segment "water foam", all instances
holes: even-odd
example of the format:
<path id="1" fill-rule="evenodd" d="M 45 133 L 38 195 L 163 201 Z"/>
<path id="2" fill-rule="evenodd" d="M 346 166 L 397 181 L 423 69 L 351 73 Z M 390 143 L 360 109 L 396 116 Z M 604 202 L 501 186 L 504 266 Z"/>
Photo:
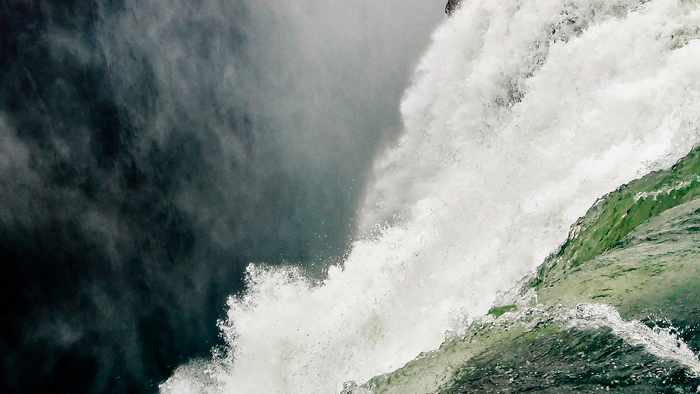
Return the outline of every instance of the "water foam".
<path id="1" fill-rule="evenodd" d="M 675 361 L 687 367 L 694 376 L 700 376 L 700 363 L 698 357 L 678 335 L 674 333 L 674 328 L 651 328 L 638 321 L 624 321 L 617 310 L 609 305 L 599 304 L 579 304 L 576 309 L 570 322 L 570 327 L 585 328 L 594 328 L 607 327 L 612 329 L 613 333 L 627 343 L 634 346 L 643 346 L 649 353 L 661 358 Z"/>
<path id="2" fill-rule="evenodd" d="M 391 224 L 356 242 L 342 267 L 331 267 L 324 282 L 314 285 L 293 269 L 248 268 L 248 293 L 230 300 L 228 318 L 221 329 L 230 347 L 212 361 L 185 366 L 160 388 L 163 393 L 340 393 L 343 381 L 363 381 L 396 368 L 443 341 L 446 330 L 455 330 L 464 316 L 484 315 L 500 291 L 506 290 L 534 268 L 566 238 L 569 225 L 604 193 L 649 171 L 671 165 L 699 141 L 695 124 L 700 117 L 700 67 L 700 44 L 692 34 L 700 19 L 695 1 L 576 0 L 564 4 L 558 0 L 465 0 L 462 7 L 434 33 L 432 46 L 422 60 L 401 105 L 405 131 L 398 144 L 378 160 L 360 220 L 365 231 L 385 221 Z"/>

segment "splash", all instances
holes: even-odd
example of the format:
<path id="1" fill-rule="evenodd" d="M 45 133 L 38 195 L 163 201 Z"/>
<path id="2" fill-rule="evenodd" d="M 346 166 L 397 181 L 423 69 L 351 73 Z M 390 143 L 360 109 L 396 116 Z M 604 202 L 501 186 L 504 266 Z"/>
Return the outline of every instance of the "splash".
<path id="1" fill-rule="evenodd" d="M 230 300 L 228 319 L 220 325 L 230 347 L 212 360 L 183 367 L 160 388 L 163 393 L 340 393 L 346 380 L 363 381 L 396 368 L 441 343 L 447 330 L 456 330 L 473 316 L 484 315 L 499 293 L 509 289 L 565 240 L 569 226 L 601 195 L 652 170 L 668 167 L 686 154 L 698 141 L 696 123 L 700 116 L 699 32 L 700 12 L 695 2 L 666 0 L 642 1 L 469 0 L 433 34 L 433 43 L 419 65 L 413 83 L 402 101 L 404 136 L 375 164 L 375 179 L 368 188 L 359 221 L 365 236 L 356 242 L 342 265 L 330 267 L 327 278 L 316 285 L 295 270 L 249 266 L 247 294 Z"/>
<path id="2" fill-rule="evenodd" d="M 593 328 L 606 327 L 611 328 L 614 334 L 623 339 L 627 343 L 634 346 L 643 346 L 651 354 L 667 360 L 673 360 L 688 368 L 690 372 L 696 376 L 700 376 L 700 363 L 697 356 L 679 336 L 674 333 L 675 328 L 651 328 L 638 321 L 624 321 L 615 308 L 602 304 L 581 304 L 576 307 L 574 318 L 570 322 L 570 327 L 587 328 Z"/>

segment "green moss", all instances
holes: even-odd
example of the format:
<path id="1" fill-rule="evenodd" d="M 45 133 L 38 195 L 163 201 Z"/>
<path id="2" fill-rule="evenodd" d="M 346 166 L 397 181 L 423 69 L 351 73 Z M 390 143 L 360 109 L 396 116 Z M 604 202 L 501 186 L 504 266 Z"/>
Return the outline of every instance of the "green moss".
<path id="1" fill-rule="evenodd" d="M 513 311 L 517 309 L 517 305 L 505 305 L 507 306 L 492 307 L 488 312 L 488 314 L 493 316 L 497 318 L 508 312 Z"/>
<path id="2" fill-rule="evenodd" d="M 608 250 L 622 246 L 621 242 L 625 236 L 646 220 L 672 208 L 700 197 L 700 148 L 696 148 L 668 170 L 654 172 L 621 187 L 601 199 L 581 218 L 572 227 L 568 240 L 539 267 L 536 277 L 525 287 L 539 289 L 542 285 L 555 281 L 566 271 L 577 267 L 593 259 Z"/>

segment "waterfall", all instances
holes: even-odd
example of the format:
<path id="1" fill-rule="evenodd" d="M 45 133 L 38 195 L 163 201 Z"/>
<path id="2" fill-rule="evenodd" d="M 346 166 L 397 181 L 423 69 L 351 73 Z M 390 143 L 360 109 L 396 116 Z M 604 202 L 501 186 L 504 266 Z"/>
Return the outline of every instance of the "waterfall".
<path id="1" fill-rule="evenodd" d="M 366 187 L 358 219 L 360 235 L 342 264 L 328 268 L 327 278 L 317 283 L 296 269 L 249 265 L 246 293 L 229 299 L 228 319 L 219 324 L 228 346 L 217 350 L 212 360 L 195 362 L 179 369 L 161 388 L 162 393 L 340 393 L 346 380 L 363 381 L 401 366 L 422 352 L 438 347 L 447 333 L 486 313 L 500 292 L 509 290 L 565 240 L 570 225 L 602 195 L 653 170 L 666 168 L 688 153 L 698 142 L 697 121 L 700 117 L 700 40 L 700 11 L 696 2 L 675 0 L 636 1 L 632 0 L 464 0 L 460 8 L 433 33 L 431 46 L 423 56 L 400 106 L 404 130 L 398 141 L 375 161 L 373 179 Z"/>

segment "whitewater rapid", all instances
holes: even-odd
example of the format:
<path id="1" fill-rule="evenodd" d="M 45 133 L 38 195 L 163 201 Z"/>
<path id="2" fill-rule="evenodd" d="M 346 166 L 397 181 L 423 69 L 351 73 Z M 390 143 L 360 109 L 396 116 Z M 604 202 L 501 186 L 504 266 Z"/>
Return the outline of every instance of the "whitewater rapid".
<path id="1" fill-rule="evenodd" d="M 367 186 L 365 202 L 359 214 L 361 236 L 341 266 L 331 266 L 323 283 L 314 283 L 292 268 L 249 267 L 247 293 L 230 299 L 228 319 L 220 325 L 229 347 L 216 350 L 214 359 L 183 366 L 161 388 L 162 393 L 338 393 L 346 381 L 362 381 L 400 367 L 422 352 L 439 347 L 447 331 L 457 330 L 473 317 L 485 314 L 500 292 L 510 289 L 565 240 L 570 225 L 602 195 L 653 170 L 669 167 L 698 143 L 697 121 L 700 117 L 700 12 L 697 1 L 665 0 L 641 1 L 623 0 L 464 0 L 461 8 L 434 32 L 432 45 L 422 59 L 400 106 L 405 128 L 399 142 L 376 161 L 374 181 Z"/>

